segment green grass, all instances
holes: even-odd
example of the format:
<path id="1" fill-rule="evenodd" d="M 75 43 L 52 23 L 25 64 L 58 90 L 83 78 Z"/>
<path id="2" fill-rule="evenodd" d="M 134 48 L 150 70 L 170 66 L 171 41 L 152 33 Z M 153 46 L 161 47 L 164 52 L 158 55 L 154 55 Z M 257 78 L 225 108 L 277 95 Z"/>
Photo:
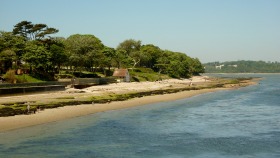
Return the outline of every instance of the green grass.
<path id="1" fill-rule="evenodd" d="M 16 75 L 16 77 L 20 84 L 21 83 L 25 83 L 38 82 L 44 82 L 42 80 L 35 78 L 27 74 L 22 74 L 24 75 Z"/>
<path id="2" fill-rule="evenodd" d="M 16 115 L 27 114 L 27 105 L 23 104 L 13 104 L 15 105 L 5 106 L 0 106 L 0 115 L 1 117 L 6 116 L 12 116 Z M 31 105 L 30 108 L 30 112 L 35 110 L 38 107 Z"/>
<path id="3" fill-rule="evenodd" d="M 147 69 L 143 68 L 136 68 L 138 69 L 130 70 L 129 72 L 131 76 L 132 80 L 133 81 L 137 82 L 150 81 L 155 81 L 163 79 L 167 79 L 171 78 L 169 76 L 164 74 L 160 74 L 156 72 L 155 72 L 151 69 L 145 68 Z"/>
<path id="4" fill-rule="evenodd" d="M 240 83 L 240 81 L 236 79 L 232 79 L 232 80 L 227 83 L 230 84 L 236 84 Z"/>
<path id="5" fill-rule="evenodd" d="M 164 74 L 160 74 L 156 72 L 149 68 L 135 68 L 132 70 L 133 69 L 129 69 L 129 72 L 131 77 L 131 81 L 134 82 L 150 81 L 154 81 L 162 79 L 167 79 L 171 78 L 169 76 Z M 66 74 L 70 72 L 66 71 L 60 71 L 62 72 L 58 75 L 57 73 L 57 77 L 60 78 L 68 78 L 73 74 Z M 104 72 L 94 72 L 82 71 L 81 73 L 86 75 L 89 74 L 95 74 L 101 77 L 107 77 L 102 73 Z M 112 70 L 111 75 L 113 74 L 113 70 L 112 68 L 111 72 Z M 77 71 L 76 73 L 78 73 Z"/>
<path id="6" fill-rule="evenodd" d="M 60 98 L 55 98 L 58 99 L 75 99 L 75 97 L 58 97 Z"/>

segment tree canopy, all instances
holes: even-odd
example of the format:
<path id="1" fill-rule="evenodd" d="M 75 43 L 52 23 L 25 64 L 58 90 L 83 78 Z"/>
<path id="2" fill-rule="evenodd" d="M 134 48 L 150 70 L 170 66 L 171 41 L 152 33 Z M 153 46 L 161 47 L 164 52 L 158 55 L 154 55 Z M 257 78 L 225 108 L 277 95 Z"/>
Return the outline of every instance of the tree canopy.
<path id="1" fill-rule="evenodd" d="M 89 71 L 104 70 L 104 73 L 112 67 L 121 68 L 131 68 L 132 70 L 137 67 L 149 68 L 156 72 L 167 74 L 173 77 L 179 78 L 183 77 L 184 78 L 204 72 L 204 68 L 198 58 L 192 58 L 183 53 L 177 52 L 173 52 L 169 50 L 163 50 L 152 44 L 145 44 L 144 46 L 140 40 L 128 39 L 121 42 L 115 49 L 104 45 L 100 39 L 93 35 L 87 34 L 83 35 L 79 34 L 70 35 L 68 38 L 54 37 L 50 36 L 58 32 L 58 29 L 49 27 L 45 24 L 34 24 L 28 21 L 22 21 L 15 25 L 12 32 L 0 32 L 0 74 L 8 70 L 8 69 L 27 68 L 37 75 L 51 80 L 54 79 L 54 74 L 59 72 L 62 66 L 65 68 L 70 68 L 73 72 L 86 70 Z"/>
<path id="2" fill-rule="evenodd" d="M 85 68 L 89 69 L 89 70 L 94 66 L 98 67 L 101 63 L 104 55 L 102 52 L 104 48 L 104 46 L 101 41 L 96 37 L 93 35 L 86 35 L 74 34 L 76 35 L 72 35 L 65 40 L 65 46 L 67 55 L 69 58 L 69 62 L 68 64 L 73 66 L 78 69 Z"/>
<path id="3" fill-rule="evenodd" d="M 50 28 L 45 24 L 32 24 L 32 22 L 26 21 L 22 21 L 14 26 L 13 33 L 15 35 L 19 35 L 27 39 L 28 40 L 42 40 L 46 36 L 48 35 L 58 33 L 56 32 L 60 31 L 54 28 Z"/>

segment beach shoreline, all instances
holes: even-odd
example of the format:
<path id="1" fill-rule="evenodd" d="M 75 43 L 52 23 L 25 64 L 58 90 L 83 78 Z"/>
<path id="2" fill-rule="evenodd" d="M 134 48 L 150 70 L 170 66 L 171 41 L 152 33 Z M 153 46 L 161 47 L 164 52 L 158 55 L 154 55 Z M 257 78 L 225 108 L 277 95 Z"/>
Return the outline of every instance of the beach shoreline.
<path id="1" fill-rule="evenodd" d="M 158 95 L 146 96 L 139 98 L 135 98 L 123 101 L 114 101 L 109 103 L 101 104 L 87 104 L 67 106 L 39 111 L 35 114 L 24 115 L 20 115 L 5 117 L 0 117 L 0 132 L 6 132 L 10 130 L 14 130 L 27 127 L 44 124 L 52 122 L 60 121 L 72 118 L 84 116 L 101 112 L 123 109 L 144 105 L 157 103 L 161 102 L 165 102 L 182 99 L 188 98 L 202 94 L 219 91 L 226 90 L 234 89 L 245 86 L 239 84 L 238 86 L 234 86 L 230 85 L 225 87 L 219 88 L 210 88 L 212 89 L 207 88 L 198 90 L 193 90 L 185 91 L 174 93 Z M 255 82 L 250 81 L 246 83 L 246 86 L 255 84 Z"/>

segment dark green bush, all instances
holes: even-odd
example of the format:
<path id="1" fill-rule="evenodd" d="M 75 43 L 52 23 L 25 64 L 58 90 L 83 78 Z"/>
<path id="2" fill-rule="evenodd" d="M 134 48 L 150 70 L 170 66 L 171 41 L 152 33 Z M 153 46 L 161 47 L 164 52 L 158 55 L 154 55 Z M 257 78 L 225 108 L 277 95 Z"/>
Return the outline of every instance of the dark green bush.
<path id="1" fill-rule="evenodd" d="M 78 78 L 100 78 L 100 76 L 96 75 L 98 74 L 90 73 L 86 73 L 78 72 L 74 72 L 73 75 Z"/>

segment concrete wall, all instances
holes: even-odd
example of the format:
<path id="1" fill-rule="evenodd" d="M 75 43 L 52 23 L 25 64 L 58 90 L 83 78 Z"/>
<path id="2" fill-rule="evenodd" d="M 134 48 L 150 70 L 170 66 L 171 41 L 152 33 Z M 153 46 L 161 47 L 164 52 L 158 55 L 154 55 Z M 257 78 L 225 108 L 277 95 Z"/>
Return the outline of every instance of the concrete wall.
<path id="1" fill-rule="evenodd" d="M 1 95 L 16 94 L 20 94 L 40 92 L 49 91 L 56 91 L 65 90 L 65 86 L 61 85 L 52 85 L 48 86 L 40 86 L 24 87 L 20 87 L 4 88 L 0 88 L 0 97 Z"/>
<path id="2" fill-rule="evenodd" d="M 116 79 L 111 77 L 112 78 L 107 77 L 109 78 L 76 78 L 72 81 L 74 85 L 83 85 L 87 84 L 98 85 L 111 83 L 115 83 L 116 81 Z"/>
<path id="3" fill-rule="evenodd" d="M 55 81 L 39 82 L 31 83 L 19 83 L 15 84 L 5 83 L 0 83 L 0 88 L 8 88 L 23 87 L 29 87 L 44 86 L 58 85 L 62 85 L 66 86 L 71 84 L 71 83 L 70 79 L 69 81 L 65 81 L 61 82 Z"/>
<path id="4" fill-rule="evenodd" d="M 54 82 L 43 82 L 33 83 L 13 84 L 0 84 L 0 96 L 12 94 L 20 94 L 31 93 L 49 91 L 63 91 L 67 85 L 74 85 L 74 87 L 80 89 L 85 88 L 89 86 L 105 84 L 111 83 L 115 83 L 116 82 L 115 78 L 76 78 L 76 79 L 72 81 L 58 82 L 52 81 Z"/>
<path id="5" fill-rule="evenodd" d="M 81 89 L 96 85 L 99 85 L 112 83 L 116 83 L 116 79 L 114 78 L 76 78 L 72 80 L 72 84 L 74 88 Z"/>

